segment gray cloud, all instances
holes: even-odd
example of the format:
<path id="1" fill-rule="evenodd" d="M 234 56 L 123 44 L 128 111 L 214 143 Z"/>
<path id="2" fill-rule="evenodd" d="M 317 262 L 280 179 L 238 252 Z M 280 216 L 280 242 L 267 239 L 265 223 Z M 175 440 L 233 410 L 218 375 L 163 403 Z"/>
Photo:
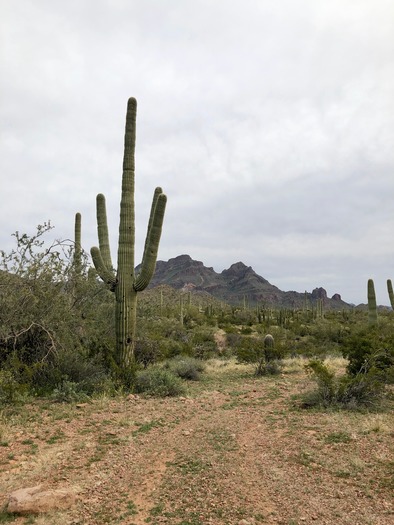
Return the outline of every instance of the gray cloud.
<path id="1" fill-rule="evenodd" d="M 3 0 L 1 21 L 0 90 L 1 247 L 9 248 L 13 230 L 33 231 L 35 225 L 51 218 L 57 237 L 71 237 L 75 211 L 83 213 L 83 239 L 86 250 L 96 243 L 95 194 L 106 193 L 114 252 L 117 236 L 125 107 L 129 95 L 139 100 L 136 161 L 137 251 L 142 249 L 153 187 L 161 185 L 169 196 L 169 202 L 159 257 L 163 260 L 185 252 L 220 271 L 240 259 L 282 289 L 310 290 L 323 285 L 330 295 L 339 291 L 345 300 L 357 303 L 366 301 L 366 279 L 374 277 L 380 303 L 388 304 L 385 280 L 394 277 L 393 220 L 394 115 L 393 8 L 391 0 L 298 0 L 233 0 L 157 1 L 95 0 L 59 2 L 40 0 L 35 2 Z"/>

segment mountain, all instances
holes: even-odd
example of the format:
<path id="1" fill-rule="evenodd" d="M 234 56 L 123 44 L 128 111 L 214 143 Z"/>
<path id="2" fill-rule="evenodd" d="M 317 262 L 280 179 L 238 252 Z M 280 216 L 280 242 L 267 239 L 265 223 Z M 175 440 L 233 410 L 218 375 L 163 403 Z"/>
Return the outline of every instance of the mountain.
<path id="1" fill-rule="evenodd" d="M 305 303 L 305 296 L 310 306 L 316 304 L 318 299 L 322 300 L 326 308 L 333 309 L 340 309 L 351 306 L 341 300 L 340 294 L 334 294 L 333 298 L 328 298 L 325 288 L 318 288 L 307 294 L 294 291 L 284 292 L 256 273 L 251 266 L 247 266 L 242 262 L 235 263 L 220 273 L 215 272 L 212 267 L 207 267 L 200 261 L 193 260 L 189 255 L 181 255 L 166 261 L 157 261 L 155 273 L 150 284 L 150 288 L 165 284 L 177 289 L 202 291 L 207 292 L 216 298 L 234 305 L 241 305 L 245 299 L 250 306 L 256 304 L 264 304 L 279 307 L 296 307 L 301 308 Z"/>

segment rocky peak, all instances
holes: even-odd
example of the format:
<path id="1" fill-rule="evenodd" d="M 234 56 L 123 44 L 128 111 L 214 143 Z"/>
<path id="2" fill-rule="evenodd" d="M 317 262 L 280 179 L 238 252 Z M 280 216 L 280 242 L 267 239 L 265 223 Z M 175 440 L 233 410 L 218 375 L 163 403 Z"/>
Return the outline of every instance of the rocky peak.
<path id="1" fill-rule="evenodd" d="M 231 265 L 230 268 L 226 269 L 222 271 L 222 275 L 225 277 L 242 277 L 249 271 L 247 270 L 251 270 L 253 271 L 251 267 L 246 266 L 243 262 L 238 262 Z"/>
<path id="2" fill-rule="evenodd" d="M 325 289 L 321 287 L 317 288 L 316 288 L 312 291 L 311 296 L 314 299 L 327 299 L 327 293 Z"/>

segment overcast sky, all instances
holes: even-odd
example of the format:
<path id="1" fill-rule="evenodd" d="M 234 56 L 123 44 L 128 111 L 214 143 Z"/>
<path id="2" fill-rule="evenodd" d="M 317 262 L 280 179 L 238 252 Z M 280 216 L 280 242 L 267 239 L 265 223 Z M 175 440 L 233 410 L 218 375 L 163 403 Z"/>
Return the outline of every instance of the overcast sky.
<path id="1" fill-rule="evenodd" d="M 50 219 L 54 227 L 52 238 L 73 238 L 74 212 L 82 213 L 82 240 L 85 251 L 96 244 L 95 194 L 106 194 L 113 255 L 116 259 L 125 113 L 128 96 L 138 98 L 136 162 L 136 264 L 140 262 L 153 190 L 158 185 L 169 195 L 158 259 L 162 261 L 185 253 L 220 272 L 240 260 L 282 290 L 310 291 L 319 286 L 351 303 L 366 302 L 367 278 L 374 278 L 378 304 L 389 304 L 385 279 L 394 279 L 394 2 L 390 0 L 0 0 L 0 249 L 11 249 L 13 231 L 33 233 L 36 225 Z"/>

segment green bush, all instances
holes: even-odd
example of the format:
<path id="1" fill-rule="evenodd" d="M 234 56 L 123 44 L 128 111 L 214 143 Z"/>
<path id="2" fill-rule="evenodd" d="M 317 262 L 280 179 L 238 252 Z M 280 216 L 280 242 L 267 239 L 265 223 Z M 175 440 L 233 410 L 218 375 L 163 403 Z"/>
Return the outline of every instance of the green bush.
<path id="1" fill-rule="evenodd" d="M 53 401 L 67 403 L 88 401 L 89 397 L 82 391 L 81 391 L 78 384 L 70 381 L 65 380 L 54 389 L 50 396 Z"/>
<path id="2" fill-rule="evenodd" d="M 174 374 L 179 377 L 186 380 L 192 380 L 196 381 L 200 379 L 201 374 L 205 369 L 205 365 L 201 360 L 188 356 L 178 356 L 170 360 L 165 363 L 164 367 L 170 370 Z"/>
<path id="3" fill-rule="evenodd" d="M 265 362 L 263 367 L 262 368 L 261 375 L 276 375 L 281 373 L 283 369 L 283 364 L 282 360 L 278 359 L 274 359 L 274 360 L 267 361 Z"/>
<path id="4" fill-rule="evenodd" d="M 140 364 L 145 368 L 149 365 L 151 365 L 155 363 L 163 357 L 161 345 L 159 341 L 150 339 L 146 337 L 142 338 L 138 338 L 135 343 L 135 348 L 134 353 L 136 362 Z"/>
<path id="5" fill-rule="evenodd" d="M 16 380 L 12 371 L 8 370 L 0 370 L 0 406 L 3 404 L 14 404 L 22 400 L 26 396 L 27 386 L 22 384 Z"/>
<path id="6" fill-rule="evenodd" d="M 376 368 L 365 369 L 354 375 L 346 375 L 338 377 L 321 361 L 316 359 L 310 361 L 305 367 L 317 384 L 317 390 L 304 395 L 303 402 L 303 407 L 320 406 L 325 407 L 336 406 L 341 408 L 354 409 L 363 407 L 376 408 L 383 399 L 385 392 L 385 387 L 379 372 Z"/>
<path id="7" fill-rule="evenodd" d="M 393 375 L 394 367 L 394 327 L 391 323 L 386 325 L 381 323 L 380 326 L 361 330 L 349 336 L 344 343 L 342 349 L 343 355 L 349 360 L 348 369 L 349 374 L 354 375 L 358 374 L 362 370 L 368 370 L 374 367 L 381 372 L 381 378 L 390 381 Z"/>
<path id="8" fill-rule="evenodd" d="M 255 374 L 258 376 L 279 374 L 282 368 L 281 360 L 283 356 L 283 348 L 279 345 L 271 347 L 266 347 L 264 343 L 264 338 L 260 337 L 240 336 L 235 351 L 236 356 L 239 362 L 247 363 L 251 363 L 255 365 Z"/>
<path id="9" fill-rule="evenodd" d="M 145 370 L 136 372 L 135 383 L 135 392 L 142 393 L 156 397 L 171 397 L 181 395 L 185 393 L 185 387 L 181 379 L 169 370 L 156 367 L 152 367 Z"/>

